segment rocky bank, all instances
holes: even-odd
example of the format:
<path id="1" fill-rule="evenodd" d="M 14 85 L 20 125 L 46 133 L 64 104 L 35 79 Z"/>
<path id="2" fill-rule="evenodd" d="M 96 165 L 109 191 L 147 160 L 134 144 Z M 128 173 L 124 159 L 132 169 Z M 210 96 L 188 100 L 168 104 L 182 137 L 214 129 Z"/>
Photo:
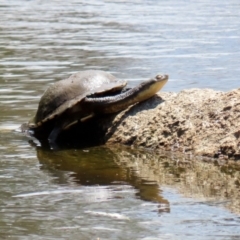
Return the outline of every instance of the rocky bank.
<path id="1" fill-rule="evenodd" d="M 189 156 L 196 155 L 204 156 L 212 158 L 228 159 L 232 159 L 236 160 L 240 159 L 240 89 L 233 90 L 229 92 L 221 92 L 208 89 L 190 89 L 175 93 L 167 93 L 161 92 L 153 98 L 139 104 L 130 107 L 126 110 L 116 115 L 112 118 L 106 118 L 98 123 L 104 130 L 104 136 L 106 144 L 117 143 L 138 146 L 155 150 L 162 150 L 178 152 Z"/>

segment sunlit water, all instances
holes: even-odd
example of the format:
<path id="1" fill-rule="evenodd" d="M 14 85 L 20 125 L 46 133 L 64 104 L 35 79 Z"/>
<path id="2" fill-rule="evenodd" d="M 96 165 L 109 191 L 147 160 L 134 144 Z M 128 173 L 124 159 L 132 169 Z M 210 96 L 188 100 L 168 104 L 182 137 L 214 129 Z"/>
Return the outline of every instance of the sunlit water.
<path id="1" fill-rule="evenodd" d="M 117 151 L 99 148 L 53 152 L 31 146 L 25 136 L 13 131 L 22 123 L 27 121 L 35 112 L 39 98 L 50 83 L 66 77 L 75 72 L 86 69 L 99 69 L 109 71 L 118 77 L 128 79 L 131 86 L 160 72 L 169 74 L 170 79 L 163 91 L 179 91 L 191 87 L 210 88 L 226 91 L 239 87 L 240 60 L 240 4 L 239 0 L 221 1 L 129 1 L 87 1 L 0 1 L 0 174 L 0 238 L 23 239 L 201 239 L 236 239 L 240 237 L 240 217 L 230 212 L 233 196 L 225 199 L 218 188 L 211 189 L 211 193 L 201 192 L 204 187 L 200 183 L 195 187 L 200 193 L 182 195 L 181 188 L 174 183 L 184 183 L 180 173 L 164 175 L 162 182 L 156 178 L 161 172 L 150 177 L 143 171 L 139 171 L 139 160 L 145 157 L 148 161 L 154 156 L 141 154 L 133 161 L 134 153 L 129 154 L 128 160 L 120 161 Z M 238 178 L 237 174 L 229 178 Z M 164 165 L 166 161 L 161 162 L 160 166 Z"/>

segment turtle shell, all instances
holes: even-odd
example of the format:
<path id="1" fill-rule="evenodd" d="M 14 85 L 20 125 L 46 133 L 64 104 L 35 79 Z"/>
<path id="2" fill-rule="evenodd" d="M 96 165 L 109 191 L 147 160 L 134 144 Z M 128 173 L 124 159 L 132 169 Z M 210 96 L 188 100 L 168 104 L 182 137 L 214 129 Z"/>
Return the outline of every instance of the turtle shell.
<path id="1" fill-rule="evenodd" d="M 127 83 L 126 81 L 119 80 L 109 73 L 103 71 L 93 70 L 89 70 L 76 73 L 72 75 L 68 78 L 57 82 L 50 86 L 45 92 L 41 98 L 39 104 L 37 112 L 33 120 L 29 125 L 30 128 L 36 128 L 42 125 L 43 123 L 48 122 L 63 114 L 67 110 L 78 104 L 87 96 L 94 95 L 94 96 L 106 94 L 112 92 L 119 91 L 125 87 Z"/>

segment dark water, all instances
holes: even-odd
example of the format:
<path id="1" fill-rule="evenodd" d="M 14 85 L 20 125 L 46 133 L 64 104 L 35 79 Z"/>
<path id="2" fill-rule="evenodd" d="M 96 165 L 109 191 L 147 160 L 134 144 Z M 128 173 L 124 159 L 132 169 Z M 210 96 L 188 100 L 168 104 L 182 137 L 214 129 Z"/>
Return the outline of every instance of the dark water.
<path id="1" fill-rule="evenodd" d="M 197 161 L 179 166 L 179 160 L 158 156 L 154 154 L 118 148 L 71 149 L 54 152 L 31 146 L 25 136 L 12 130 L 28 120 L 35 112 L 39 98 L 48 85 L 57 80 L 68 77 L 72 73 L 85 69 L 99 69 L 109 71 L 120 78 L 128 79 L 131 86 L 160 72 L 170 74 L 170 79 L 164 91 L 177 91 L 191 87 L 212 88 L 225 91 L 239 87 L 240 63 L 240 4 L 238 0 L 222 1 L 132 1 L 90 1 L 0 1 L 0 179 L 0 239 L 184 239 L 236 239 L 240 238 L 239 197 L 239 169 L 226 169 Z"/>

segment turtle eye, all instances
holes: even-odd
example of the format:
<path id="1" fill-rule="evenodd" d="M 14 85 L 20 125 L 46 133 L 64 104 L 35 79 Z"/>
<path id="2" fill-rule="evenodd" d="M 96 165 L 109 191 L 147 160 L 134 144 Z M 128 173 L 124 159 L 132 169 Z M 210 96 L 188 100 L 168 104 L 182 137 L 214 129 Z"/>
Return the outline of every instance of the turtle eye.
<path id="1" fill-rule="evenodd" d="M 160 74 L 159 73 L 156 77 L 156 79 L 162 79 L 164 75 Z"/>
<path id="2" fill-rule="evenodd" d="M 158 80 L 168 79 L 168 75 L 160 74 L 159 73 L 156 77 L 157 81 Z"/>

